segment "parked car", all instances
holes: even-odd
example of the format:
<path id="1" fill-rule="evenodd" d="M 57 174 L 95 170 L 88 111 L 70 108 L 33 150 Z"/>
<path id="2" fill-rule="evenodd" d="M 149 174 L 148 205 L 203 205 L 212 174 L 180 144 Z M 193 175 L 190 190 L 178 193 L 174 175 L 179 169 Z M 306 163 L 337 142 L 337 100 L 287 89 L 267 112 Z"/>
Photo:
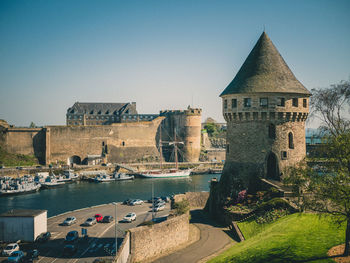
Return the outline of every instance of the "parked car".
<path id="1" fill-rule="evenodd" d="M 125 205 L 129 205 L 131 201 L 134 201 L 131 199 L 127 199 L 123 201 L 124 206 Z"/>
<path id="2" fill-rule="evenodd" d="M 18 251 L 20 250 L 19 245 L 16 243 L 11 243 L 7 245 L 3 250 L 2 254 L 5 256 L 10 256 L 13 252 Z"/>
<path id="3" fill-rule="evenodd" d="M 76 218 L 74 217 L 69 217 L 65 219 L 62 224 L 65 225 L 67 225 L 68 226 L 73 224 L 76 223 Z"/>
<path id="4" fill-rule="evenodd" d="M 69 256 L 74 254 L 77 250 L 77 247 L 71 244 L 67 244 L 69 245 L 65 245 L 63 249 L 63 255 Z"/>
<path id="5" fill-rule="evenodd" d="M 12 252 L 10 256 L 8 257 L 7 261 L 10 262 L 22 262 L 24 259 L 24 253 L 21 251 L 20 250 Z"/>
<path id="6" fill-rule="evenodd" d="M 136 200 L 132 200 L 130 203 L 130 205 L 135 206 L 136 205 L 140 205 L 144 202 L 143 201 L 139 199 L 134 199 Z"/>
<path id="7" fill-rule="evenodd" d="M 78 241 L 79 237 L 78 231 L 71 231 L 67 233 L 65 240 L 65 242 L 69 243 Z"/>
<path id="8" fill-rule="evenodd" d="M 166 204 L 165 201 L 161 200 L 157 200 L 159 201 L 155 202 L 155 205 L 165 205 Z"/>
<path id="9" fill-rule="evenodd" d="M 108 216 L 104 216 L 102 220 L 103 223 L 109 223 L 113 221 L 114 220 L 113 216 L 106 215 Z"/>
<path id="10" fill-rule="evenodd" d="M 153 208 L 153 212 L 154 211 L 156 212 L 161 211 L 165 209 L 165 205 L 161 204 L 157 205 L 156 204 Z"/>
<path id="11" fill-rule="evenodd" d="M 170 197 L 166 196 L 162 196 L 161 199 L 167 203 L 171 202 L 170 201 Z"/>
<path id="12" fill-rule="evenodd" d="M 97 222 L 101 222 L 103 218 L 104 217 L 100 214 L 95 214 L 95 216 L 94 216 Z"/>
<path id="13" fill-rule="evenodd" d="M 45 242 L 49 240 L 51 236 L 51 233 L 49 232 L 46 232 L 42 233 L 37 237 L 35 241 L 38 242 Z"/>
<path id="14" fill-rule="evenodd" d="M 35 259 L 39 257 L 39 251 L 36 249 L 32 250 L 30 250 L 27 252 L 26 257 L 27 261 L 29 261 Z"/>
<path id="15" fill-rule="evenodd" d="M 151 203 L 156 202 L 162 198 L 160 197 L 154 197 L 152 200 L 152 198 L 148 200 L 148 203 Z"/>
<path id="16" fill-rule="evenodd" d="M 85 221 L 83 225 L 87 226 L 91 226 L 97 223 L 96 218 L 91 217 L 89 218 Z"/>
<path id="17" fill-rule="evenodd" d="M 136 220 L 136 214 L 132 212 L 130 213 L 129 213 L 124 217 L 122 221 L 124 222 L 128 222 L 131 223 L 131 222 Z"/>

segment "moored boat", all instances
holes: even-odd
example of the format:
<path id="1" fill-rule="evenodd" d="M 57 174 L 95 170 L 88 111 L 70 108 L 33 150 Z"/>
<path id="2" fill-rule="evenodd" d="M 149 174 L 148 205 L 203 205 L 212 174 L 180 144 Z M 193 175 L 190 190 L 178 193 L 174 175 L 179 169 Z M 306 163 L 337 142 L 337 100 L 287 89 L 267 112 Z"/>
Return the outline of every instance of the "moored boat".
<path id="1" fill-rule="evenodd" d="M 65 184 L 65 182 L 58 182 L 56 178 L 56 176 L 50 176 L 45 179 L 45 180 L 46 181 L 41 184 L 42 186 L 42 188 L 51 188 L 61 186 Z"/>
<path id="2" fill-rule="evenodd" d="M 32 177 L 28 175 L 29 176 L 24 176 L 23 178 L 19 178 L 15 179 L 7 177 L 8 178 L 1 178 L 0 181 L 0 196 L 4 196 L 29 193 L 35 192 L 39 190 L 41 186 L 41 184 L 34 182 L 33 178 Z"/>
<path id="3" fill-rule="evenodd" d="M 191 169 L 183 170 L 172 169 L 168 170 L 154 170 L 145 172 L 138 174 L 142 177 L 147 178 L 165 178 L 184 177 L 188 177 L 191 173 Z"/>
<path id="4" fill-rule="evenodd" d="M 124 173 L 122 173 L 114 172 L 112 176 L 112 178 L 115 178 L 113 179 L 117 181 L 126 180 L 133 180 L 134 178 L 134 176 L 132 175 L 128 175 Z"/>
<path id="5" fill-rule="evenodd" d="M 94 182 L 99 183 L 104 182 L 108 182 L 115 181 L 115 179 L 109 175 L 107 174 L 99 174 L 94 178 Z"/>

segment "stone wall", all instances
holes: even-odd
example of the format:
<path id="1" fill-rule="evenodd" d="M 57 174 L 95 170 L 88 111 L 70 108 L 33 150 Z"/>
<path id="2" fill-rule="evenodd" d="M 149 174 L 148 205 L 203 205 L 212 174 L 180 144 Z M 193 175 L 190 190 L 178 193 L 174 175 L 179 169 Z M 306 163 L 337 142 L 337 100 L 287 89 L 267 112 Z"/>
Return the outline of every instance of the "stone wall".
<path id="1" fill-rule="evenodd" d="M 130 232 L 126 232 L 126 234 L 120 247 L 119 247 L 117 256 L 114 260 L 113 262 L 116 263 L 127 263 L 129 258 L 130 252 Z"/>
<path id="2" fill-rule="evenodd" d="M 188 213 L 180 216 L 172 218 L 160 223 L 149 226 L 143 226 L 135 228 L 129 230 L 130 232 L 131 258 L 131 262 L 142 262 L 148 259 L 155 257 L 171 248 L 176 247 L 188 241 L 189 233 L 189 218 Z"/>
<path id="3" fill-rule="evenodd" d="M 209 192 L 185 192 L 187 193 L 175 195 L 174 198 L 174 203 L 180 202 L 184 200 L 188 200 L 191 209 L 192 208 L 204 208 L 206 204 L 209 197 Z"/>

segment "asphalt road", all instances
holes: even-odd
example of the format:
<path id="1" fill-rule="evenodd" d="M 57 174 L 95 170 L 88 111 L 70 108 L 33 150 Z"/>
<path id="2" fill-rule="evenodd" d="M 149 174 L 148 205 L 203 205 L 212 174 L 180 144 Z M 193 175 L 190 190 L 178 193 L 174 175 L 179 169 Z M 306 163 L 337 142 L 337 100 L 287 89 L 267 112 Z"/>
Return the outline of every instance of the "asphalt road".
<path id="1" fill-rule="evenodd" d="M 113 250 L 115 250 L 115 221 L 108 223 L 98 223 L 92 226 L 88 227 L 82 225 L 88 217 L 92 217 L 98 213 L 104 215 L 112 215 L 115 219 L 115 205 L 110 204 L 87 208 L 67 213 L 48 219 L 48 230 L 52 235 L 51 239 L 47 242 L 42 244 L 34 244 L 34 248 L 38 249 L 40 253 L 40 257 L 35 262 L 45 263 L 54 262 L 58 263 L 63 262 L 75 263 L 78 262 L 92 262 L 97 258 L 109 259 L 113 257 Z M 124 233 L 127 229 L 135 227 L 141 223 L 152 219 L 151 204 L 147 203 L 135 206 L 128 206 L 117 203 L 117 223 L 118 247 L 122 242 Z M 63 255 L 64 240 L 67 233 L 74 230 L 78 231 L 81 237 L 81 228 L 86 228 L 89 238 L 85 240 L 81 238 L 76 242 L 77 252 L 70 256 Z M 136 221 L 129 223 L 121 223 L 120 221 L 128 212 L 135 212 L 137 216 Z M 62 226 L 61 224 L 68 216 L 76 216 L 77 222 L 70 226 Z M 170 210 L 170 204 L 166 204 L 166 209 L 156 214 L 157 217 L 168 215 Z M 33 244 L 25 244 L 20 246 L 23 251 L 33 248 Z M 0 258 L 5 260 L 5 258 Z"/>

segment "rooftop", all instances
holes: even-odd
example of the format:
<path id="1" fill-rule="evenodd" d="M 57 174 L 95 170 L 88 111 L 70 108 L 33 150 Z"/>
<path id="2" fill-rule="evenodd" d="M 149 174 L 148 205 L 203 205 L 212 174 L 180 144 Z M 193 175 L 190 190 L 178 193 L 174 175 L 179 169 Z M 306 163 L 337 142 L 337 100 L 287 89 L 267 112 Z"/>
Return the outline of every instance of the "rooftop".
<path id="1" fill-rule="evenodd" d="M 220 95 L 221 96 L 229 94 L 246 93 L 293 93 L 311 95 L 311 94 L 296 78 L 270 39 L 267 34 L 263 32 L 256 44 L 232 81 Z"/>
<path id="2" fill-rule="evenodd" d="M 47 212 L 47 210 L 40 210 L 22 209 L 12 209 L 14 210 L 10 210 L 4 213 L 0 214 L 0 217 L 34 217 L 43 213 Z"/>

